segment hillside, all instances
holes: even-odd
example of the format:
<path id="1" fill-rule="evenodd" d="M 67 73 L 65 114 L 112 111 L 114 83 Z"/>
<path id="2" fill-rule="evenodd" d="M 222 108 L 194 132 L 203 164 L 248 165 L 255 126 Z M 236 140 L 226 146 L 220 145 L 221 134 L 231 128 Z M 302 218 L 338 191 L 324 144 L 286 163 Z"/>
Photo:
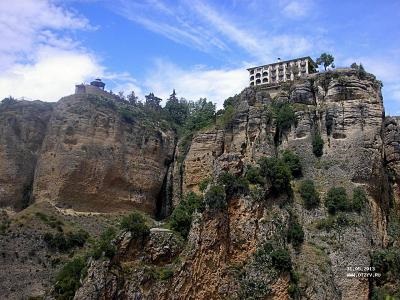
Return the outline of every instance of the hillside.
<path id="1" fill-rule="evenodd" d="M 380 82 L 371 74 L 365 74 L 353 69 L 338 69 L 279 85 L 249 87 L 225 102 L 224 109 L 205 121 L 199 118 L 183 122 L 176 110 L 171 114 L 118 100 L 89 94 L 66 96 L 55 104 L 8 100 L 0 103 L 0 203 L 2 209 L 1 262 L 6 268 L 0 272 L 2 296 L 7 299 L 35 296 L 73 298 L 76 289 L 75 299 L 380 299 L 386 296 L 400 297 L 400 196 L 398 188 L 400 177 L 400 118 L 385 117 Z M 63 290 L 55 275 L 70 276 L 63 265 L 82 256 L 76 282 L 71 290 Z M 51 246 L 52 236 L 59 233 L 68 239 L 69 234 L 80 234 L 69 247 Z M 379 277 L 348 277 L 354 268 L 379 273 Z M 126 217 L 120 226 L 119 220 L 134 210 L 140 212 L 140 216 Z M 102 232 L 111 225 L 117 231 L 107 236 Z M 190 108 L 193 116 L 197 108 Z"/>

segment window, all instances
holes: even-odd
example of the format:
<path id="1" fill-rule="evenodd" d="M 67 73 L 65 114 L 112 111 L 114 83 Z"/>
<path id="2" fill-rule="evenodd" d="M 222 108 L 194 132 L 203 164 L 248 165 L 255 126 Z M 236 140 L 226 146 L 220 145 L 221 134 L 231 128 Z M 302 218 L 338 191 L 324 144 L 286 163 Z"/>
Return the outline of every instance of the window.
<path id="1" fill-rule="evenodd" d="M 264 71 L 262 75 L 264 76 L 268 76 L 268 72 L 266 71 Z"/>
<path id="2" fill-rule="evenodd" d="M 250 79 L 251 81 L 254 80 L 254 76 L 251 76 Z"/>
<path id="3" fill-rule="evenodd" d="M 262 80 L 263 83 L 268 83 L 268 78 L 263 78 L 263 82 Z"/>
<path id="4" fill-rule="evenodd" d="M 250 74 L 254 74 L 254 70 L 250 70 Z"/>
<path id="5" fill-rule="evenodd" d="M 256 81 L 256 84 L 260 84 L 261 82 L 260 78 L 259 80 L 258 78 Z"/>
<path id="6" fill-rule="evenodd" d="M 256 76 L 256 78 L 260 78 L 261 77 L 261 73 L 257 73 Z"/>

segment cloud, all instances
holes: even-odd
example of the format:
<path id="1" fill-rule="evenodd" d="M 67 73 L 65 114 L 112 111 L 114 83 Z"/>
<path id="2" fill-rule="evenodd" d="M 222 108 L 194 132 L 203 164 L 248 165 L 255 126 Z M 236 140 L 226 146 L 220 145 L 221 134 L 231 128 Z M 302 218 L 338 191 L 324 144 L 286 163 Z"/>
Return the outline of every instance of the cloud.
<path id="1" fill-rule="evenodd" d="M 282 1 L 282 12 L 286 17 L 295 19 L 300 18 L 302 18 L 308 15 L 311 10 L 311 2 L 307 0 L 296 0 L 294 1 Z"/>
<path id="2" fill-rule="evenodd" d="M 178 96 L 182 96 L 189 100 L 197 100 L 202 97 L 205 97 L 212 102 L 217 103 L 217 107 L 221 108 L 224 100 L 229 97 L 239 92 L 248 85 L 248 74 L 244 67 L 233 69 L 207 69 L 203 67 L 187 69 L 184 69 L 170 62 L 164 60 L 158 59 L 148 75 L 145 85 L 148 90 L 165 99 L 171 94 L 172 89 L 176 89 Z"/>
<path id="3" fill-rule="evenodd" d="M 223 56 L 227 58 L 226 54 L 235 54 L 239 51 L 245 51 L 248 56 L 260 63 L 273 60 L 277 57 L 303 55 L 312 48 L 313 43 L 310 37 L 287 33 L 283 34 L 276 34 L 260 28 L 269 28 L 259 23 L 255 24 L 242 16 L 236 16 L 228 13 L 221 8 L 198 0 L 189 1 L 181 0 L 177 5 L 168 7 L 158 0 L 132 1 L 120 0 L 113 8 L 117 13 L 149 30 L 161 35 L 175 42 L 201 51 Z"/>
<path id="4" fill-rule="evenodd" d="M 116 88 L 134 88 L 140 91 L 135 84 L 135 80 L 127 73 L 117 74 L 110 72 L 101 64 L 99 59 L 76 40 L 70 37 L 70 34 L 77 30 L 95 30 L 86 18 L 72 11 L 62 7 L 51 0 L 20 0 L 12 2 L 0 1 L 0 36 L 3 41 L 0 45 L 0 99 L 10 95 L 18 98 L 23 97 L 30 99 L 38 99 L 46 101 L 56 101 L 61 97 L 73 93 L 75 84 L 88 81 L 98 76 L 109 79 Z"/>

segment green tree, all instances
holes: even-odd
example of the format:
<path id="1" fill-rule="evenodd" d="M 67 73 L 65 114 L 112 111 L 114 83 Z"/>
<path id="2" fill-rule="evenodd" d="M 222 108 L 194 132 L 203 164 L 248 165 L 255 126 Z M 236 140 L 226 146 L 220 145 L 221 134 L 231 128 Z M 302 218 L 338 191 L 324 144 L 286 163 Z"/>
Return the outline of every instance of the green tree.
<path id="1" fill-rule="evenodd" d="M 86 264 L 85 258 L 78 257 L 65 264 L 56 276 L 56 281 L 54 289 L 55 294 L 57 299 L 73 299 L 76 291 L 80 286 L 80 279 L 84 271 Z"/>
<path id="2" fill-rule="evenodd" d="M 364 189 L 360 187 L 356 187 L 353 191 L 352 205 L 352 209 L 357 212 L 360 213 L 365 206 L 367 199 Z"/>
<path id="3" fill-rule="evenodd" d="M 221 185 L 212 185 L 206 193 L 204 198 L 205 202 L 205 203 L 209 208 L 217 210 L 223 209 L 227 206 L 225 190 Z"/>
<path id="4" fill-rule="evenodd" d="M 301 182 L 300 186 L 299 191 L 304 203 L 304 205 L 307 209 L 311 209 L 319 206 L 320 200 L 319 195 L 315 188 L 314 183 L 313 181 L 308 179 Z"/>
<path id="5" fill-rule="evenodd" d="M 189 116 L 184 126 L 187 131 L 192 132 L 196 131 L 207 126 L 211 124 L 215 121 L 215 105 L 209 101 L 208 102 L 206 98 L 202 98 L 197 101 L 188 103 L 189 111 Z"/>
<path id="6" fill-rule="evenodd" d="M 261 175 L 269 180 L 271 187 L 272 192 L 277 195 L 284 193 L 291 194 L 291 187 L 290 183 L 291 177 L 291 172 L 289 168 L 282 160 L 275 158 L 262 158 L 259 162 Z"/>
<path id="7" fill-rule="evenodd" d="M 222 172 L 218 178 L 218 182 L 223 185 L 224 185 L 227 198 L 230 198 L 236 194 L 246 194 L 248 191 L 248 183 L 247 179 L 240 177 L 238 177 L 228 172 Z"/>
<path id="8" fill-rule="evenodd" d="M 193 192 L 189 192 L 185 197 L 178 205 L 174 210 L 170 217 L 169 224 L 171 229 L 181 234 L 182 237 L 186 239 L 189 233 L 192 221 L 192 217 L 193 213 L 197 210 L 202 211 L 203 209 L 203 201 L 202 197 L 198 195 Z"/>
<path id="9" fill-rule="evenodd" d="M 138 213 L 136 213 L 136 212 L 122 218 L 121 223 L 120 225 L 121 229 L 131 232 L 132 237 L 139 240 L 144 241 L 145 238 L 150 234 L 150 230 L 146 224 L 145 221 L 144 217 Z"/>
<path id="10" fill-rule="evenodd" d="M 287 241 L 293 245 L 293 247 L 297 247 L 301 245 L 303 243 L 304 239 L 304 232 L 302 227 L 300 223 L 298 223 L 297 219 L 292 216 L 289 221 L 289 226 L 287 234 Z"/>
<path id="11" fill-rule="evenodd" d="M 328 211 L 330 214 L 334 214 L 338 211 L 344 211 L 348 210 L 349 206 L 346 190 L 342 187 L 332 187 L 328 192 L 325 199 L 325 206 L 327 207 Z"/>
<path id="12" fill-rule="evenodd" d="M 329 66 L 334 67 L 333 61 L 334 63 L 334 57 L 330 54 L 326 53 L 322 53 L 319 58 L 316 59 L 316 64 L 319 65 L 323 64 L 325 71 Z"/>
<path id="13" fill-rule="evenodd" d="M 315 133 L 313 137 L 312 143 L 312 147 L 314 155 L 317 157 L 321 157 L 323 154 L 323 148 L 324 142 L 322 138 L 319 133 Z"/>
<path id="14" fill-rule="evenodd" d="M 282 158 L 289 168 L 293 177 L 300 177 L 302 174 L 302 168 L 299 156 L 291 151 L 289 150 L 284 150 L 282 153 Z"/>
<path id="15" fill-rule="evenodd" d="M 156 110 L 160 110 L 161 108 L 160 104 L 162 100 L 162 99 L 155 96 L 154 93 L 149 93 L 149 95 L 146 95 L 145 98 L 145 106 L 151 109 Z"/>
<path id="16" fill-rule="evenodd" d="M 95 260 L 99 259 L 104 253 L 104 256 L 110 259 L 114 256 L 116 251 L 116 247 L 113 243 L 112 241 L 113 241 L 116 235 L 116 231 L 113 227 L 109 227 L 101 233 L 100 237 L 98 241 L 96 241 L 95 245 L 92 251 L 92 255 Z"/>
<path id="17" fill-rule="evenodd" d="M 278 270 L 285 272 L 286 271 L 290 271 L 292 267 L 292 263 L 291 258 L 289 252 L 285 249 L 276 249 L 271 252 L 272 263 L 274 267 Z"/>
<path id="18" fill-rule="evenodd" d="M 166 102 L 165 108 L 164 108 L 168 114 L 176 124 L 181 125 L 183 125 L 187 118 L 189 114 L 189 109 L 187 101 L 184 99 L 179 100 L 177 99 L 175 90 L 173 90 L 173 92 L 170 96 L 168 100 Z"/>
<path id="19" fill-rule="evenodd" d="M 264 185 L 265 183 L 265 178 L 262 177 L 260 169 L 261 168 L 249 166 L 245 174 L 246 179 L 252 184 L 257 184 Z"/>
<path id="20" fill-rule="evenodd" d="M 138 98 L 133 90 L 129 95 L 128 93 L 127 100 L 131 105 L 137 105 L 138 103 Z"/>

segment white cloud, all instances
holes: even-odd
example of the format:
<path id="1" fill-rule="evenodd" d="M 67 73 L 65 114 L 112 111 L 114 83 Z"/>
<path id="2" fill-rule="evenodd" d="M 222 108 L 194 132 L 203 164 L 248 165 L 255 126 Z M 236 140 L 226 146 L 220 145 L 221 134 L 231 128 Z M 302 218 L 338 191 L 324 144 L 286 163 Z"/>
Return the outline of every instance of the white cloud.
<path id="1" fill-rule="evenodd" d="M 282 11 L 285 16 L 289 18 L 300 18 L 304 17 L 308 15 L 311 9 L 311 2 L 307 0 L 295 0 L 293 1 L 282 1 L 282 5 L 283 5 Z"/>
<path id="2" fill-rule="evenodd" d="M 221 108 L 224 100 L 229 97 L 239 92 L 248 85 L 248 77 L 246 69 L 243 67 L 235 69 L 207 69 L 203 68 L 183 69 L 169 62 L 162 60 L 157 60 L 154 67 L 148 75 L 145 85 L 148 90 L 165 99 L 171 94 L 172 89 L 176 89 L 178 96 L 182 96 L 189 100 L 197 100 L 202 97 L 206 97 L 207 99 L 216 103 L 218 108 Z"/>
<path id="3" fill-rule="evenodd" d="M 18 98 L 23 97 L 30 99 L 38 99 L 46 101 L 56 101 L 61 97 L 73 93 L 75 84 L 85 82 L 99 76 L 110 80 L 116 89 L 134 88 L 139 91 L 133 78 L 127 73 L 117 74 L 108 72 L 91 52 L 81 46 L 79 42 L 69 37 L 69 33 L 78 30 L 94 30 L 86 18 L 72 11 L 62 7 L 52 0 L 18 0 L 12 2 L 0 1 L 0 35 L 2 42 L 0 46 L 0 99 L 10 95 Z"/>

